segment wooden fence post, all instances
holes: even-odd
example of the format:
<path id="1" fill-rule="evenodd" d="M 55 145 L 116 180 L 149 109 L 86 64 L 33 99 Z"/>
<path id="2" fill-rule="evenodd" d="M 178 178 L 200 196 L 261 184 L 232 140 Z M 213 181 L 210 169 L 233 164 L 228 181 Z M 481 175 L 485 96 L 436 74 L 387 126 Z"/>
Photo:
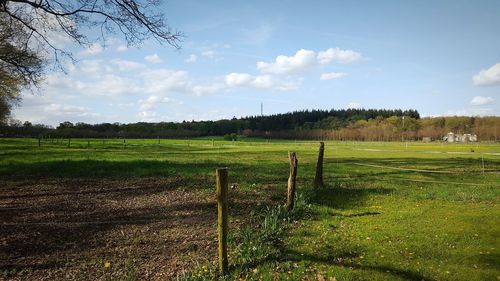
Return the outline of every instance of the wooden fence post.
<path id="1" fill-rule="evenodd" d="M 484 157 L 484 153 L 481 154 L 482 168 L 482 174 L 484 177 L 485 172 Z"/>
<path id="2" fill-rule="evenodd" d="M 217 193 L 218 215 L 218 251 L 219 267 L 220 271 L 224 276 L 228 270 L 227 245 L 228 219 L 228 200 L 227 196 L 228 190 L 227 168 L 216 169 L 216 187 Z"/>
<path id="3" fill-rule="evenodd" d="M 287 203 L 287 210 L 289 211 L 293 210 L 294 206 L 295 191 L 296 183 L 297 169 L 298 161 L 295 152 L 289 152 L 290 173 L 288 181 Z"/>
<path id="4" fill-rule="evenodd" d="M 157 140 L 159 146 L 160 144 L 160 136 L 157 136 Z"/>
<path id="5" fill-rule="evenodd" d="M 316 172 L 314 182 L 314 186 L 315 188 L 322 187 L 324 186 L 323 179 L 323 168 L 324 148 L 324 142 L 320 142 L 319 152 L 318 157 L 316 168 Z"/>
<path id="6" fill-rule="evenodd" d="M 68 138 L 68 146 L 66 147 L 70 148 L 71 144 L 71 138 Z"/>
<path id="7" fill-rule="evenodd" d="M 38 140 L 38 147 L 42 146 L 41 145 L 41 138 L 39 135 Z"/>

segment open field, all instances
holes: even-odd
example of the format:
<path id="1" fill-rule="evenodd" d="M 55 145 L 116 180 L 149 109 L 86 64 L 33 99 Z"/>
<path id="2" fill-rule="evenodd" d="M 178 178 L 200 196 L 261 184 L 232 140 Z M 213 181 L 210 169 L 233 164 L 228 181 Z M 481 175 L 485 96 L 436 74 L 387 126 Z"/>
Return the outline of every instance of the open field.
<path id="1" fill-rule="evenodd" d="M 60 143 L 44 140 L 39 147 L 36 139 L 0 139 L 0 279 L 15 280 L 38 279 L 130 279 L 173 279 L 185 270 L 193 273 L 185 279 L 211 280 L 216 256 L 216 210 L 214 194 L 214 170 L 218 167 L 229 166 L 230 184 L 237 186 L 230 190 L 231 226 L 235 233 L 230 244 L 231 279 L 268 280 L 370 280 L 498 280 L 500 276 L 500 144 L 487 143 L 473 144 L 351 142 L 325 142 L 325 189 L 311 189 L 319 142 L 291 141 L 272 141 L 249 139 L 233 142 L 208 139 L 190 140 L 116 140 L 73 140 Z M 257 232 L 263 228 L 260 214 L 285 202 L 289 150 L 296 151 L 299 162 L 298 191 L 304 198 L 305 213 L 291 218 L 267 245 L 251 240 L 258 235 L 245 235 L 244 229 Z"/>

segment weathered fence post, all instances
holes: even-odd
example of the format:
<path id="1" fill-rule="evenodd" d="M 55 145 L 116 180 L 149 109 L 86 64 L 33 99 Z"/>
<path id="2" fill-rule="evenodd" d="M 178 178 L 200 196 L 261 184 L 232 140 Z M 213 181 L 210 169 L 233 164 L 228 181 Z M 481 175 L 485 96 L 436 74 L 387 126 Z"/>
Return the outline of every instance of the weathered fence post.
<path id="1" fill-rule="evenodd" d="M 90 148 L 90 140 L 87 140 L 87 148 Z"/>
<path id="2" fill-rule="evenodd" d="M 212 139 L 212 147 L 214 147 L 214 139 Z"/>
<path id="3" fill-rule="evenodd" d="M 316 172 L 314 182 L 314 186 L 315 188 L 322 187 L 324 186 L 323 179 L 323 168 L 324 148 L 324 142 L 320 142 L 319 152 L 318 157 L 316 168 Z"/>
<path id="4" fill-rule="evenodd" d="M 41 145 L 41 138 L 39 135 L 38 140 L 38 147 L 42 146 Z"/>
<path id="5" fill-rule="evenodd" d="M 289 211 L 293 210 L 294 206 L 295 191 L 296 183 L 297 169 L 298 161 L 295 152 L 289 152 L 290 173 L 288 181 L 287 203 L 287 210 Z"/>
<path id="6" fill-rule="evenodd" d="M 159 146 L 160 144 L 160 136 L 157 136 L 157 140 Z"/>
<path id="7" fill-rule="evenodd" d="M 216 170 L 216 187 L 217 193 L 218 215 L 218 251 L 219 267 L 220 271 L 224 276 L 228 270 L 227 245 L 228 219 L 228 200 L 227 196 L 228 190 L 227 168 L 221 168 Z"/>
<path id="8" fill-rule="evenodd" d="M 71 144 L 71 138 L 68 138 L 68 146 L 66 147 L 70 148 Z"/>
<path id="9" fill-rule="evenodd" d="M 481 154 L 482 166 L 482 174 L 484 177 L 485 172 L 484 157 L 484 153 Z"/>

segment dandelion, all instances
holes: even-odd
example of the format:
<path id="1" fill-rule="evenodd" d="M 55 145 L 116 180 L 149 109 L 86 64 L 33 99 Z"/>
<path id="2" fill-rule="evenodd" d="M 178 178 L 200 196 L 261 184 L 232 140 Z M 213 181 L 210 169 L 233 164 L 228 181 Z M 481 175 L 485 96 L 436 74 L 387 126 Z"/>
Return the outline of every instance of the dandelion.
<path id="1" fill-rule="evenodd" d="M 104 266 L 105 268 L 109 268 L 111 264 L 109 263 L 111 262 L 108 261 L 104 262 Z"/>

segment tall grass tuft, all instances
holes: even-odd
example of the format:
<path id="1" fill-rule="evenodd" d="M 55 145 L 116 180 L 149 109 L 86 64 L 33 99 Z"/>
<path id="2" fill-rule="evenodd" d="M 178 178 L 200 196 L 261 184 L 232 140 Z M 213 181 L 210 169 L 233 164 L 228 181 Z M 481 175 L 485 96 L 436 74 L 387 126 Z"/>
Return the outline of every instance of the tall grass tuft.
<path id="1" fill-rule="evenodd" d="M 283 241 L 287 227 L 290 223 L 305 217 L 311 214 L 311 206 L 306 202 L 309 197 L 309 193 L 307 191 L 303 193 L 297 193 L 295 199 L 295 209 L 289 213 L 284 205 L 269 207 L 258 213 L 254 213 L 250 225 L 245 226 L 231 233 L 229 237 L 229 251 L 230 275 L 224 277 L 219 275 L 215 265 L 209 265 L 197 266 L 195 270 L 183 272 L 177 276 L 177 281 L 226 280 L 233 279 L 237 277 L 244 277 L 256 266 L 260 263 L 269 260 L 278 260 L 280 257 L 284 248 Z"/>

